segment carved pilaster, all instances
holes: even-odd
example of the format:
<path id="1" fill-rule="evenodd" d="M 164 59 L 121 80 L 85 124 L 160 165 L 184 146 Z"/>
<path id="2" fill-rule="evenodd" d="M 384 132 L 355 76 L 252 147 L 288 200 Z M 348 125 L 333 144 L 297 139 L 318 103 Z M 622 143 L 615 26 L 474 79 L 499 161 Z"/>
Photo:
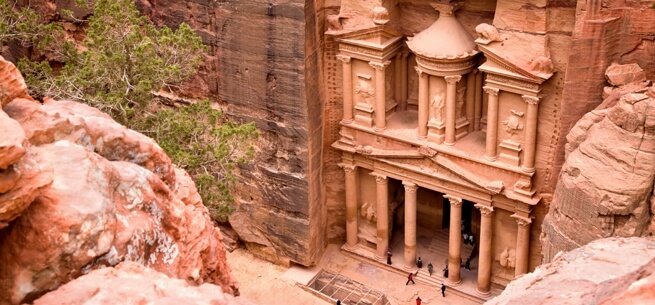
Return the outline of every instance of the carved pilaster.
<path id="1" fill-rule="evenodd" d="M 524 144 L 525 146 L 525 150 L 521 166 L 524 171 L 529 172 L 534 172 L 535 168 L 534 166 L 535 162 L 536 146 L 537 135 L 538 113 L 539 97 L 523 95 L 522 97 L 527 104 L 527 109 Z"/>

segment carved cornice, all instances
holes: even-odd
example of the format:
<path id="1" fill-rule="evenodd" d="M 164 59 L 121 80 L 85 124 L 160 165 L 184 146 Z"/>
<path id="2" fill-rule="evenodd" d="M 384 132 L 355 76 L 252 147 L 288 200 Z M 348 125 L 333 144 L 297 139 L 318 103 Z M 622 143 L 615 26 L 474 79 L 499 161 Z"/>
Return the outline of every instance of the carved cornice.
<path id="1" fill-rule="evenodd" d="M 391 61 L 379 62 L 372 61 L 368 64 L 376 70 L 381 70 L 383 71 L 389 64 L 390 66 Z"/>
<path id="2" fill-rule="evenodd" d="M 532 219 L 529 217 L 522 216 L 518 214 L 512 214 L 510 217 L 514 218 L 519 226 L 525 227 L 529 226 L 532 222 Z"/>
<path id="3" fill-rule="evenodd" d="M 522 95 L 523 100 L 527 103 L 532 105 L 536 105 L 539 103 L 540 99 L 539 97 L 526 95 Z"/>
<path id="4" fill-rule="evenodd" d="M 443 197 L 449 200 L 450 204 L 455 207 L 461 207 L 462 205 L 463 199 L 460 197 L 445 194 Z"/>
<path id="5" fill-rule="evenodd" d="M 340 55 L 336 55 L 337 60 L 341 61 L 346 64 L 349 64 L 351 61 L 351 57 L 346 55 L 344 55 L 338 54 Z"/>
<path id="6" fill-rule="evenodd" d="M 406 192 L 414 193 L 417 192 L 417 188 L 418 188 L 417 184 L 416 184 L 412 182 L 407 181 L 403 181 L 403 184 Z"/>
<path id="7" fill-rule="evenodd" d="M 493 87 L 487 86 L 483 86 L 483 90 L 489 95 L 498 96 L 500 89 Z"/>
<path id="8" fill-rule="evenodd" d="M 493 214 L 494 208 L 491 206 L 480 204 L 475 204 L 475 207 L 479 209 L 481 214 L 487 216 L 487 215 L 491 215 L 492 212 Z"/>
<path id="9" fill-rule="evenodd" d="M 458 82 L 462 79 L 462 76 L 460 75 L 452 75 L 450 76 L 445 76 L 444 78 L 447 83 L 447 84 L 452 85 L 456 84 Z"/>

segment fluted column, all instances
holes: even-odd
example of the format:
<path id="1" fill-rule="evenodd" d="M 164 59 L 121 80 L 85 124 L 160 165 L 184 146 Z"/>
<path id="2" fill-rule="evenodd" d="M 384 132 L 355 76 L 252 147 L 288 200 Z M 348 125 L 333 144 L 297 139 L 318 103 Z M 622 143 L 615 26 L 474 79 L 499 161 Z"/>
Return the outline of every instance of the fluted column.
<path id="1" fill-rule="evenodd" d="M 475 78 L 475 90 L 474 113 L 474 130 L 480 130 L 480 122 L 482 115 L 482 72 L 478 70 L 474 70 Z"/>
<path id="2" fill-rule="evenodd" d="M 515 214 L 511 216 L 517 221 L 518 228 L 517 226 L 516 251 L 515 276 L 516 277 L 528 272 L 529 264 L 530 233 L 530 229 L 532 220 L 530 218 L 521 216 Z"/>
<path id="3" fill-rule="evenodd" d="M 450 215 L 449 238 L 449 252 L 448 263 L 449 275 L 448 280 L 453 286 L 461 283 L 460 271 L 461 261 L 461 247 L 462 237 L 461 233 L 462 203 L 462 198 L 449 195 L 444 195 L 444 198 L 447 198 L 450 204 Z"/>
<path id="4" fill-rule="evenodd" d="M 411 182 L 403 181 L 405 192 L 405 244 L 404 251 L 405 269 L 414 269 L 417 255 L 416 252 L 416 233 L 417 195 L 417 185 Z"/>
<path id="5" fill-rule="evenodd" d="M 401 106 L 401 110 L 405 110 L 407 109 L 408 87 L 407 89 L 408 83 L 408 58 L 409 52 L 404 51 L 403 53 L 402 51 L 401 62 L 401 102 L 400 100 Z"/>
<path id="6" fill-rule="evenodd" d="M 386 67 L 391 63 L 388 61 L 384 62 L 369 62 L 369 65 L 375 69 L 375 130 L 380 131 L 384 130 L 386 127 L 386 86 L 385 73 Z"/>
<path id="7" fill-rule="evenodd" d="M 535 159 L 536 147 L 537 133 L 538 111 L 539 98 L 537 97 L 524 95 L 523 98 L 527 104 L 527 110 L 525 132 L 525 137 L 524 141 L 525 149 L 521 167 L 525 172 L 534 172 L 535 168 Z"/>
<path id="8" fill-rule="evenodd" d="M 383 260 L 385 257 L 388 246 L 389 238 L 389 227 L 388 204 L 388 180 L 386 176 L 375 173 L 372 173 L 376 180 L 376 203 L 377 225 L 377 247 L 376 255 L 378 259 Z"/>
<path id="9" fill-rule="evenodd" d="M 480 210 L 481 216 L 480 230 L 479 247 L 478 274 L 478 278 L 477 289 L 480 294 L 486 295 L 490 294 L 492 258 L 492 252 L 491 252 L 493 233 L 493 207 L 485 205 L 477 204 L 475 206 Z"/>
<path id="10" fill-rule="evenodd" d="M 419 139 L 426 139 L 428 129 L 427 125 L 429 116 L 429 107 L 428 103 L 429 97 L 429 75 L 425 73 L 419 67 L 415 67 L 418 74 L 419 82 L 418 105 L 419 118 L 418 119 L 418 135 Z"/>
<path id="11" fill-rule="evenodd" d="M 498 122 L 498 101 L 499 89 L 491 87 L 485 86 L 484 90 L 488 95 L 488 105 L 486 135 L 486 151 L 485 156 L 488 160 L 495 161 L 497 156 L 497 144 Z"/>
<path id="12" fill-rule="evenodd" d="M 457 91 L 457 83 L 463 78 L 459 75 L 454 76 L 445 76 L 446 86 L 446 123 L 445 140 L 444 144 L 450 145 L 454 144 L 456 136 L 456 131 Z"/>
<path id="13" fill-rule="evenodd" d="M 358 224 L 357 191 L 357 173 L 356 166 L 352 165 L 342 165 L 345 173 L 346 220 L 346 231 L 347 241 L 346 246 L 353 249 L 358 243 Z"/>
<path id="14" fill-rule="evenodd" d="M 468 73 L 466 81 L 466 116 L 468 123 L 468 132 L 474 132 L 474 120 L 475 94 L 476 90 L 475 87 L 476 77 L 475 73 Z"/>
<path id="15" fill-rule="evenodd" d="M 342 61 L 343 73 L 343 85 L 342 83 L 343 91 L 343 123 L 351 123 L 353 119 L 353 90 L 351 57 L 343 55 L 336 55 L 338 60 Z"/>

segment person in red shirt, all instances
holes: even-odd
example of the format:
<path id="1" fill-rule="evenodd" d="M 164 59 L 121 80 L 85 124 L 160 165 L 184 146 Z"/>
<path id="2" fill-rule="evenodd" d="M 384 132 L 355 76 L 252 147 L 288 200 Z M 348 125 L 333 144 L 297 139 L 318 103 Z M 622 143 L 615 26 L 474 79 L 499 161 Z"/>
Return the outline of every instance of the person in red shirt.
<path id="1" fill-rule="evenodd" d="M 422 301 L 420 297 L 417 297 L 416 300 L 416 305 L 421 305 L 421 301 Z"/>
<path id="2" fill-rule="evenodd" d="M 415 284 L 414 280 L 413 279 L 414 275 L 413 273 L 409 273 L 407 282 L 406 283 L 407 286 L 410 282 L 414 284 Z"/>

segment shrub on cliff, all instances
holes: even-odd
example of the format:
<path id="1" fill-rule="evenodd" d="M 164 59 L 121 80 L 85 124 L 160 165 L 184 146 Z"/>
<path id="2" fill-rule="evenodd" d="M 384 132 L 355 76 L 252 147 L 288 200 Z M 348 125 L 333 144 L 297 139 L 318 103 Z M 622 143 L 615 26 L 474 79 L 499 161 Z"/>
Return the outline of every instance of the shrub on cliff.
<path id="1" fill-rule="evenodd" d="M 252 141 L 257 137 L 257 131 L 253 124 L 237 124 L 226 119 L 221 112 L 212 108 L 209 102 L 202 102 L 178 108 L 170 108 L 155 102 L 153 92 L 163 89 L 170 89 L 195 74 L 203 58 L 204 46 L 199 36 L 186 24 L 182 24 L 176 29 L 154 26 L 150 20 L 140 14 L 132 0 L 98 0 L 89 2 L 78 0 L 78 5 L 88 5 L 92 12 L 88 20 L 75 19 L 70 13 L 63 12 L 63 17 L 86 28 L 83 41 L 66 40 L 63 28 L 54 24 L 40 24 L 38 15 L 27 8 L 17 9 L 4 0 L 0 1 L 0 43 L 15 41 L 47 53 L 49 48 L 58 50 L 57 58 L 62 58 L 63 65 L 53 65 L 46 61 L 32 61 L 26 57 L 19 61 L 19 67 L 24 74 L 33 96 L 83 101 L 108 113 L 118 121 L 155 139 L 176 163 L 189 172 L 194 179 L 204 200 L 215 220 L 226 221 L 231 209 L 233 199 L 229 191 L 235 180 L 234 169 L 237 164 L 251 160 L 253 155 Z"/>

